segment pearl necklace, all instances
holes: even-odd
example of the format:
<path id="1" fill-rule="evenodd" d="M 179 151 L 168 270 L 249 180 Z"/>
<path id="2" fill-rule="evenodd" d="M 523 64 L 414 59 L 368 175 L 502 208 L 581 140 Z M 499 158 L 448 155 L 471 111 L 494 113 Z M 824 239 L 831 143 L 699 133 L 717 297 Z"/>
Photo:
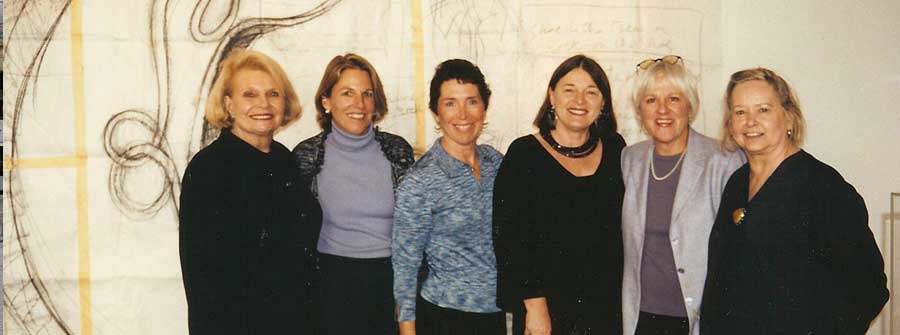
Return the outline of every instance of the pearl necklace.
<path id="1" fill-rule="evenodd" d="M 651 157 L 650 164 L 650 168 L 652 176 L 656 181 L 661 181 L 666 179 L 671 176 L 678 167 L 685 155 L 686 151 L 685 149 L 680 155 L 680 156 L 678 160 L 673 167 L 668 173 L 661 177 L 657 176 L 654 165 L 654 161 L 653 157 Z"/>

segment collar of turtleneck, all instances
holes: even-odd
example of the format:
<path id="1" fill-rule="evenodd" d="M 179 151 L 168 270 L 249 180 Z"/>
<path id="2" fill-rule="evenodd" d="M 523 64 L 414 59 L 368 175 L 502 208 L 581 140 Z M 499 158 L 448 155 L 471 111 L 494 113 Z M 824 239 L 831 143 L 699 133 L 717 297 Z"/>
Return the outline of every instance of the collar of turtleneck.
<path id="1" fill-rule="evenodd" d="M 365 134 L 359 135 L 353 135 L 341 130 L 332 120 L 332 133 L 327 137 L 326 141 L 335 144 L 340 150 L 349 151 L 358 151 L 363 149 L 373 142 L 375 137 L 375 133 L 373 125 L 371 123 Z"/>

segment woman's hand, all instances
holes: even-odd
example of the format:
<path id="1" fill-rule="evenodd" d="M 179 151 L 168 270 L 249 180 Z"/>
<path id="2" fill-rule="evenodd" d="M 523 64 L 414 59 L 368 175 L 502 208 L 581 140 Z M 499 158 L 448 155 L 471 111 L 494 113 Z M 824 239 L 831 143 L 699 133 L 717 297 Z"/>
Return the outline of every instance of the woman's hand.
<path id="1" fill-rule="evenodd" d="M 414 319 L 409 321 L 403 321 L 399 322 L 399 335 L 415 335 L 416 333 L 415 327 L 415 323 Z"/>
<path id="2" fill-rule="evenodd" d="M 551 323 L 549 310 L 547 304 L 546 298 L 541 297 L 539 298 L 524 299 L 524 304 L 526 309 L 525 322 L 525 335 L 551 335 Z"/>

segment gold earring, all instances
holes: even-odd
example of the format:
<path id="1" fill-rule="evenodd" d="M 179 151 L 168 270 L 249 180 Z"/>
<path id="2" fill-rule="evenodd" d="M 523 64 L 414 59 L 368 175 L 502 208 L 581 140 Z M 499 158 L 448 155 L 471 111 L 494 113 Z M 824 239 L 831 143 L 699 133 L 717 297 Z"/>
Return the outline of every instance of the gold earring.
<path id="1" fill-rule="evenodd" d="M 434 128 L 435 133 L 437 134 L 441 134 L 441 130 L 442 130 L 440 126 L 439 125 L 435 125 Z"/>

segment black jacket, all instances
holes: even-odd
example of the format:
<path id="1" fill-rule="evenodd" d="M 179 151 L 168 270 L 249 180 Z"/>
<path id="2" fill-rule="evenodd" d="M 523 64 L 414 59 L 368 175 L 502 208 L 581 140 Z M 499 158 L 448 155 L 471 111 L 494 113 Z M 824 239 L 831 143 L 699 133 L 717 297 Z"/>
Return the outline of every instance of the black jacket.
<path id="1" fill-rule="evenodd" d="M 321 210 L 298 178 L 291 162 L 290 152 L 280 143 L 274 142 L 268 154 L 259 151 L 224 129 L 218 139 L 195 155 L 186 169 L 182 183 L 179 237 L 182 272 L 188 306 L 189 329 L 191 334 L 254 334 L 281 333 L 289 330 L 295 334 L 313 334 L 315 323 L 315 244 L 321 222 Z"/>
<path id="2" fill-rule="evenodd" d="M 888 296 L 882 258 L 868 225 L 868 215 L 863 198 L 832 168 L 802 150 L 784 160 L 768 179 L 752 200 L 748 203 L 749 164 L 734 172 L 725 188 L 715 224 L 710 237 L 708 271 L 700 318 L 702 334 L 864 334 L 887 300 Z M 744 218 L 735 222 L 733 212 L 745 208 Z"/>

